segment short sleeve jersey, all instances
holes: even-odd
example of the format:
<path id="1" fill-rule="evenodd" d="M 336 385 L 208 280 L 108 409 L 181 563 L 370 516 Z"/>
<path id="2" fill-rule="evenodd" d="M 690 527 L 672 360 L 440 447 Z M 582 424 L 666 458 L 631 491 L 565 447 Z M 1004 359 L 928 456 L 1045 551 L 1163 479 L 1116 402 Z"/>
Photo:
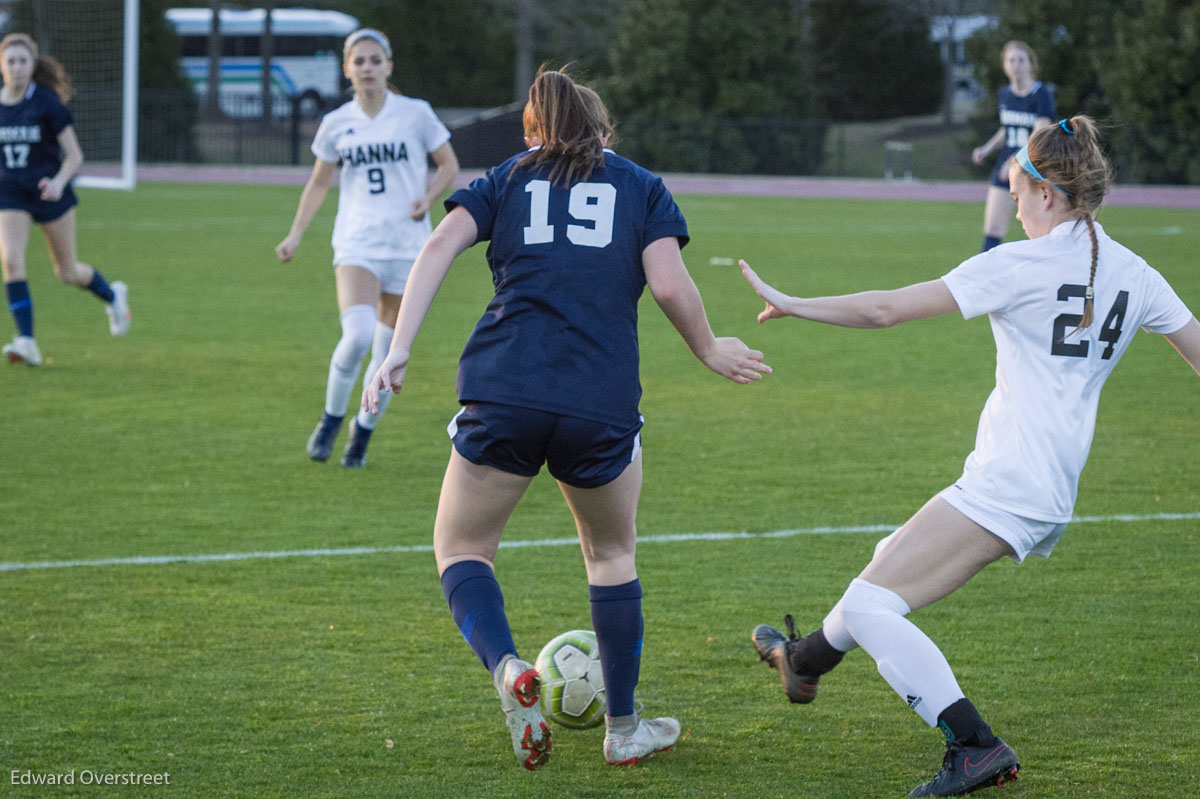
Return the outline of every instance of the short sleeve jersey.
<path id="1" fill-rule="evenodd" d="M 1082 315 L 1091 259 L 1091 241 L 1084 223 L 1065 222 L 1040 238 L 1005 244 L 967 260 L 943 277 L 965 319 L 988 313 L 996 345 L 996 386 L 986 402 L 978 427 L 974 451 L 968 457 L 959 485 L 1020 516 L 1051 522 L 1069 522 L 1074 506 L 1079 478 L 1091 447 L 1101 388 L 1139 328 L 1162 334 L 1177 332 L 1194 317 L 1162 276 L 1141 258 L 1106 235 L 1100 224 L 1094 224 L 1100 251 L 1094 286 L 1094 320 L 1087 329 L 1075 332 Z"/>
<path id="2" fill-rule="evenodd" d="M 450 139 L 450 133 L 427 102 L 389 92 L 379 113 L 372 119 L 354 99 L 324 116 L 312 143 L 312 153 L 323 161 L 340 163 L 341 171 L 338 209 L 332 240 L 336 262 L 341 258 L 414 259 L 432 231 L 428 213 L 423 220 L 411 220 L 411 204 L 426 193 L 428 182 L 428 155 Z"/>
<path id="3" fill-rule="evenodd" d="M 1002 163 L 1024 146 L 1032 133 L 1037 119 L 1044 117 L 1053 120 L 1056 115 L 1055 101 L 1051 89 L 1040 82 L 1034 82 L 1032 90 L 1024 96 L 1019 96 L 1013 92 L 1011 86 L 1002 87 L 997 94 L 997 104 L 1000 123 L 1005 129 L 1005 139 L 998 156 L 998 163 Z"/>
<path id="4" fill-rule="evenodd" d="M 606 149 L 603 166 L 569 187 L 549 180 L 550 164 L 531 170 L 517 167 L 518 154 L 446 200 L 448 211 L 459 205 L 471 214 L 478 228 L 478 241 L 490 241 L 486 255 L 496 292 L 470 337 L 459 360 L 458 389 L 460 402 L 484 401 L 518 406 L 624 426 L 637 423 L 640 396 L 637 305 L 646 283 L 642 262 L 642 250 L 658 239 L 677 236 L 682 247 L 689 239 L 685 219 L 661 180 L 638 165 Z"/>
<path id="5" fill-rule="evenodd" d="M 0 160 L 0 180 L 34 192 L 40 179 L 53 176 L 61 167 L 63 156 L 57 136 L 73 122 L 72 115 L 52 90 L 31 83 L 23 99 L 14 106 L 0 104 L 0 150 L 3 156 Z"/>

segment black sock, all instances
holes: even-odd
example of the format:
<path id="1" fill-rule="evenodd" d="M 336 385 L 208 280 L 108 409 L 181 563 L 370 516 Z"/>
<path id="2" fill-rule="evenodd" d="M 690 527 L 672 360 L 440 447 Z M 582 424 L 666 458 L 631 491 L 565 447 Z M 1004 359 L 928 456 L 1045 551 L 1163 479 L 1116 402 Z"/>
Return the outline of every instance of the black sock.
<path id="1" fill-rule="evenodd" d="M 787 647 L 788 663 L 797 674 L 812 676 L 819 676 L 828 672 L 840 663 L 845 653 L 833 647 L 824 636 L 822 628 L 797 641 L 789 643 Z"/>
<path id="2" fill-rule="evenodd" d="M 947 743 L 956 741 L 967 746 L 992 746 L 996 739 L 990 728 L 983 720 L 974 705 L 964 697 L 949 706 L 938 715 L 938 727 L 945 735 Z"/>

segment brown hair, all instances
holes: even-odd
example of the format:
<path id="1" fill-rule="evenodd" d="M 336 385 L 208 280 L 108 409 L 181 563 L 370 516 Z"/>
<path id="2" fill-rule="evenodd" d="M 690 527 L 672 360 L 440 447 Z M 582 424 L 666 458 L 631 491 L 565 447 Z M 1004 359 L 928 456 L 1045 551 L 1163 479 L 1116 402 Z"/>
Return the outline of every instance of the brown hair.
<path id="1" fill-rule="evenodd" d="M 1036 79 L 1038 65 L 1038 61 L 1035 51 L 1026 43 L 1019 40 L 1010 40 L 1002 47 L 1001 56 L 1002 63 L 1006 56 L 1009 49 L 1016 48 L 1023 50 L 1028 55 L 1031 65 L 1031 77 Z"/>
<path id="2" fill-rule="evenodd" d="M 1111 168 L 1101 149 L 1097 124 L 1087 115 L 1079 115 L 1039 129 L 1030 138 L 1027 145 L 1029 158 L 1046 182 L 1063 192 L 1074 217 L 1087 226 L 1092 243 L 1092 257 L 1083 317 L 1078 329 L 1086 329 L 1093 320 L 1093 287 L 1098 262 L 1099 246 L 1094 227 L 1094 219 L 1111 185 L 1112 179 Z"/>
<path id="3" fill-rule="evenodd" d="M 586 180 L 594 170 L 603 165 L 604 137 L 613 137 L 613 126 L 604 103 L 593 90 L 577 85 L 565 70 L 549 70 L 543 64 L 534 80 L 529 92 L 529 99 L 523 111 L 524 130 L 527 137 L 538 137 L 541 141 L 541 147 L 520 157 L 517 167 L 532 168 L 553 162 L 549 180 L 569 185 L 577 180 Z"/>
<path id="4" fill-rule="evenodd" d="M 27 33 L 11 33 L 0 39 L 0 53 L 15 45 L 23 46 L 29 50 L 34 60 L 34 69 L 30 81 L 55 92 L 63 104 L 68 103 L 73 93 L 70 77 L 61 64 L 55 59 L 49 56 L 40 56 L 37 44 Z"/>

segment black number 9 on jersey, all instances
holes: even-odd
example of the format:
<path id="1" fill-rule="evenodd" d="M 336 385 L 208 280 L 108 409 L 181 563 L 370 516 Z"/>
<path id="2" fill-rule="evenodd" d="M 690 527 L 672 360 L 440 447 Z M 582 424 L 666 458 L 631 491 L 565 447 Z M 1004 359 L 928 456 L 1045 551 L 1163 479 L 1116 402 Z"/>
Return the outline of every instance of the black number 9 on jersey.
<path id="1" fill-rule="evenodd" d="M 1067 343 L 1067 339 L 1082 321 L 1082 314 L 1063 314 L 1058 315 L 1054 322 L 1051 350 L 1051 355 L 1071 357 L 1087 357 L 1089 350 L 1089 340 L 1082 340 L 1072 343 Z M 1098 339 L 1108 344 L 1101 355 L 1101 359 L 1110 359 L 1122 331 L 1122 326 L 1126 312 L 1128 299 L 1128 291 L 1122 290 L 1118 294 L 1101 327 Z M 1085 298 L 1087 286 L 1074 284 L 1064 284 L 1059 287 L 1057 298 L 1061 303 L 1076 298 Z"/>

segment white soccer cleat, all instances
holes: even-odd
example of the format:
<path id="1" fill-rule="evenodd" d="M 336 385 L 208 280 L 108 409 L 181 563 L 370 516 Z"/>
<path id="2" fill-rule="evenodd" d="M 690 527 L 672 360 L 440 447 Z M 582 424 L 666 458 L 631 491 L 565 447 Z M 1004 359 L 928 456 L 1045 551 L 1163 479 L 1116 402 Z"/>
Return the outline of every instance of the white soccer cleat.
<path id="1" fill-rule="evenodd" d="M 113 302 L 107 304 L 105 309 L 109 319 L 110 332 L 115 337 L 122 337 L 128 332 L 131 322 L 131 317 L 128 299 L 128 287 L 123 281 L 114 281 L 110 286 L 114 294 Z"/>
<path id="2" fill-rule="evenodd" d="M 29 366 L 37 366 L 43 364 L 43 359 L 38 347 L 34 338 L 27 336 L 17 336 L 9 343 L 4 345 L 0 350 L 8 359 L 12 363 L 24 363 Z"/>
<path id="3" fill-rule="evenodd" d="M 510 731 L 514 754 L 521 765 L 530 770 L 539 769 L 548 762 L 552 746 L 550 730 L 541 713 L 540 702 L 541 681 L 537 671 L 528 663 L 510 655 L 498 666 L 495 678 L 496 686 L 506 718 L 506 724 Z"/>
<path id="4" fill-rule="evenodd" d="M 672 718 L 665 717 L 651 720 L 639 720 L 638 726 L 635 732 L 629 736 L 606 734 L 604 741 L 604 754 L 608 765 L 632 765 L 660 751 L 669 751 L 679 737 L 681 730 L 679 722 Z"/>

